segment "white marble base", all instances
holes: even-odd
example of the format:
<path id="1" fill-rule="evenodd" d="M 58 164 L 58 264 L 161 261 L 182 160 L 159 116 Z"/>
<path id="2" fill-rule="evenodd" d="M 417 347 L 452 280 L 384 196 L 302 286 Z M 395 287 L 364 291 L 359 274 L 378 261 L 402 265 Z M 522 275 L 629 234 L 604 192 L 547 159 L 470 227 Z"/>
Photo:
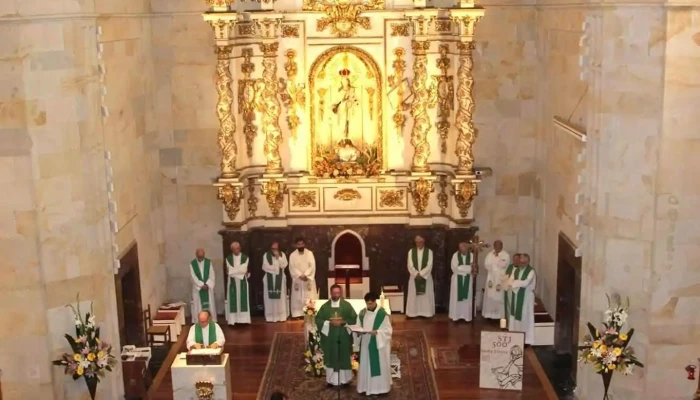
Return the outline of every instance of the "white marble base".
<path id="1" fill-rule="evenodd" d="M 224 353 L 222 365 L 211 365 L 203 366 L 187 365 L 186 360 L 186 353 L 179 353 L 171 367 L 172 380 L 173 384 L 173 400 L 197 400 L 196 389 L 195 384 L 200 381 L 208 381 L 213 383 L 214 387 L 214 396 L 212 400 L 232 400 L 232 389 L 230 377 L 229 355 Z"/>

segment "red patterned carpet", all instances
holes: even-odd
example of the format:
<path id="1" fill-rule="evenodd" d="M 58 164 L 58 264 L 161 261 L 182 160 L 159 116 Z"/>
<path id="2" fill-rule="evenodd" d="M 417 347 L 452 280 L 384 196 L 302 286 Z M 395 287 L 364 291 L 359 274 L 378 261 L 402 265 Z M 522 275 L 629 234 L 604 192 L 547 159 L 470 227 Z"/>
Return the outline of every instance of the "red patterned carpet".
<path id="1" fill-rule="evenodd" d="M 277 390 L 283 390 L 290 400 L 332 400 L 338 397 L 337 389 L 326 388 L 325 377 L 313 377 L 303 372 L 304 365 L 303 354 L 305 347 L 304 335 L 300 333 L 277 333 L 274 338 L 270 359 L 260 387 L 259 399 L 268 399 L 271 393 Z M 399 400 L 439 400 L 435 379 L 430 365 L 427 342 L 425 335 L 422 331 L 394 331 L 392 339 L 392 352 L 397 354 L 401 362 L 401 379 L 393 379 L 392 392 L 383 398 Z M 354 381 L 351 386 L 341 390 L 341 398 L 346 399 L 366 399 L 366 397 L 358 395 Z"/>

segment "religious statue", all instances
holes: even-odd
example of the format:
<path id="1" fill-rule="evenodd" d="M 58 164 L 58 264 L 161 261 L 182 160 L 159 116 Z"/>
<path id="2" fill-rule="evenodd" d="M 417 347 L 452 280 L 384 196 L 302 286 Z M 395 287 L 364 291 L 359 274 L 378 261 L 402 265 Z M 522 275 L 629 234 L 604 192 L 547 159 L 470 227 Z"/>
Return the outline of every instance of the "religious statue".
<path id="1" fill-rule="evenodd" d="M 341 100 L 332 106 L 332 111 L 336 116 L 337 121 L 334 134 L 338 133 L 342 134 L 345 140 L 349 140 L 350 132 L 356 134 L 362 135 L 362 119 L 359 111 L 360 105 L 355 89 L 348 77 L 351 71 L 344 69 L 338 72 L 343 77 L 341 80 L 341 86 L 338 91 L 343 94 Z"/>
<path id="2" fill-rule="evenodd" d="M 358 157 L 360 156 L 360 152 L 353 144 L 351 140 L 346 138 L 340 141 L 336 149 L 336 153 L 338 158 L 341 162 L 357 162 Z"/>

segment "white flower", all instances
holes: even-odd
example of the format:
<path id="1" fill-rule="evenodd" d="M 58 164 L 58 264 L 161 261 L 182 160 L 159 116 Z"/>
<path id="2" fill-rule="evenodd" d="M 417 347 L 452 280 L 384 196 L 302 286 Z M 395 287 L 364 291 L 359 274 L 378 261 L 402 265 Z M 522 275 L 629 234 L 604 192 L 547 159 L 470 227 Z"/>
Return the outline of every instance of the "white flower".
<path id="1" fill-rule="evenodd" d="M 617 357 L 613 352 L 609 352 L 605 358 L 604 364 L 610 364 L 614 362 L 615 361 Z"/>
<path id="2" fill-rule="evenodd" d="M 88 326 L 90 327 L 95 326 L 95 317 L 91 315 L 88 320 L 87 323 Z"/>
<path id="3" fill-rule="evenodd" d="M 75 322 L 76 327 L 78 327 L 82 326 L 82 321 L 80 319 L 76 319 Z"/>
<path id="4" fill-rule="evenodd" d="M 631 375 L 633 372 L 633 367 L 635 367 L 631 364 L 629 364 L 623 369 L 622 374 L 625 375 Z"/>
<path id="5" fill-rule="evenodd" d="M 592 348 L 590 351 L 591 355 L 592 355 L 597 358 L 600 358 L 602 355 L 602 351 L 601 353 L 600 347 L 596 348 Z"/>
<path id="6" fill-rule="evenodd" d="M 83 358 L 79 363 L 79 364 L 82 368 L 86 369 L 90 366 L 91 362 L 85 358 Z"/>
<path id="7" fill-rule="evenodd" d="M 622 310 L 614 314 L 614 316 L 615 320 L 621 325 L 625 324 L 626 321 L 628 316 L 626 312 L 623 310 Z"/>

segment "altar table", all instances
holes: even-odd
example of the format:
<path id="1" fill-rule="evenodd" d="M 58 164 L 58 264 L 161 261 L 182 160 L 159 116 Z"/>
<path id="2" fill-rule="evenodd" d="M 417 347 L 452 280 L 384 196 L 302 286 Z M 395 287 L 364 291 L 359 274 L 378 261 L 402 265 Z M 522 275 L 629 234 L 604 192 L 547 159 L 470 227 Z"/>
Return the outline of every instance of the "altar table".
<path id="1" fill-rule="evenodd" d="M 366 307 L 366 302 L 362 299 L 345 299 L 353 308 L 355 312 L 359 315 L 360 311 Z M 391 307 L 389 301 L 385 299 L 383 305 L 379 304 L 380 300 L 377 300 L 378 305 L 383 307 L 387 313 L 387 314 L 391 315 Z M 315 309 L 319 310 L 322 305 L 326 303 L 329 299 L 319 299 L 315 301 Z"/>
<path id="2" fill-rule="evenodd" d="M 186 358 L 186 353 L 184 352 L 177 355 L 171 367 L 171 373 L 173 389 L 173 400 L 197 400 L 196 387 L 196 382 L 205 381 L 211 382 L 214 386 L 214 395 L 211 400 L 232 400 L 232 391 L 230 375 L 229 354 L 223 353 L 222 365 L 187 365 Z"/>

